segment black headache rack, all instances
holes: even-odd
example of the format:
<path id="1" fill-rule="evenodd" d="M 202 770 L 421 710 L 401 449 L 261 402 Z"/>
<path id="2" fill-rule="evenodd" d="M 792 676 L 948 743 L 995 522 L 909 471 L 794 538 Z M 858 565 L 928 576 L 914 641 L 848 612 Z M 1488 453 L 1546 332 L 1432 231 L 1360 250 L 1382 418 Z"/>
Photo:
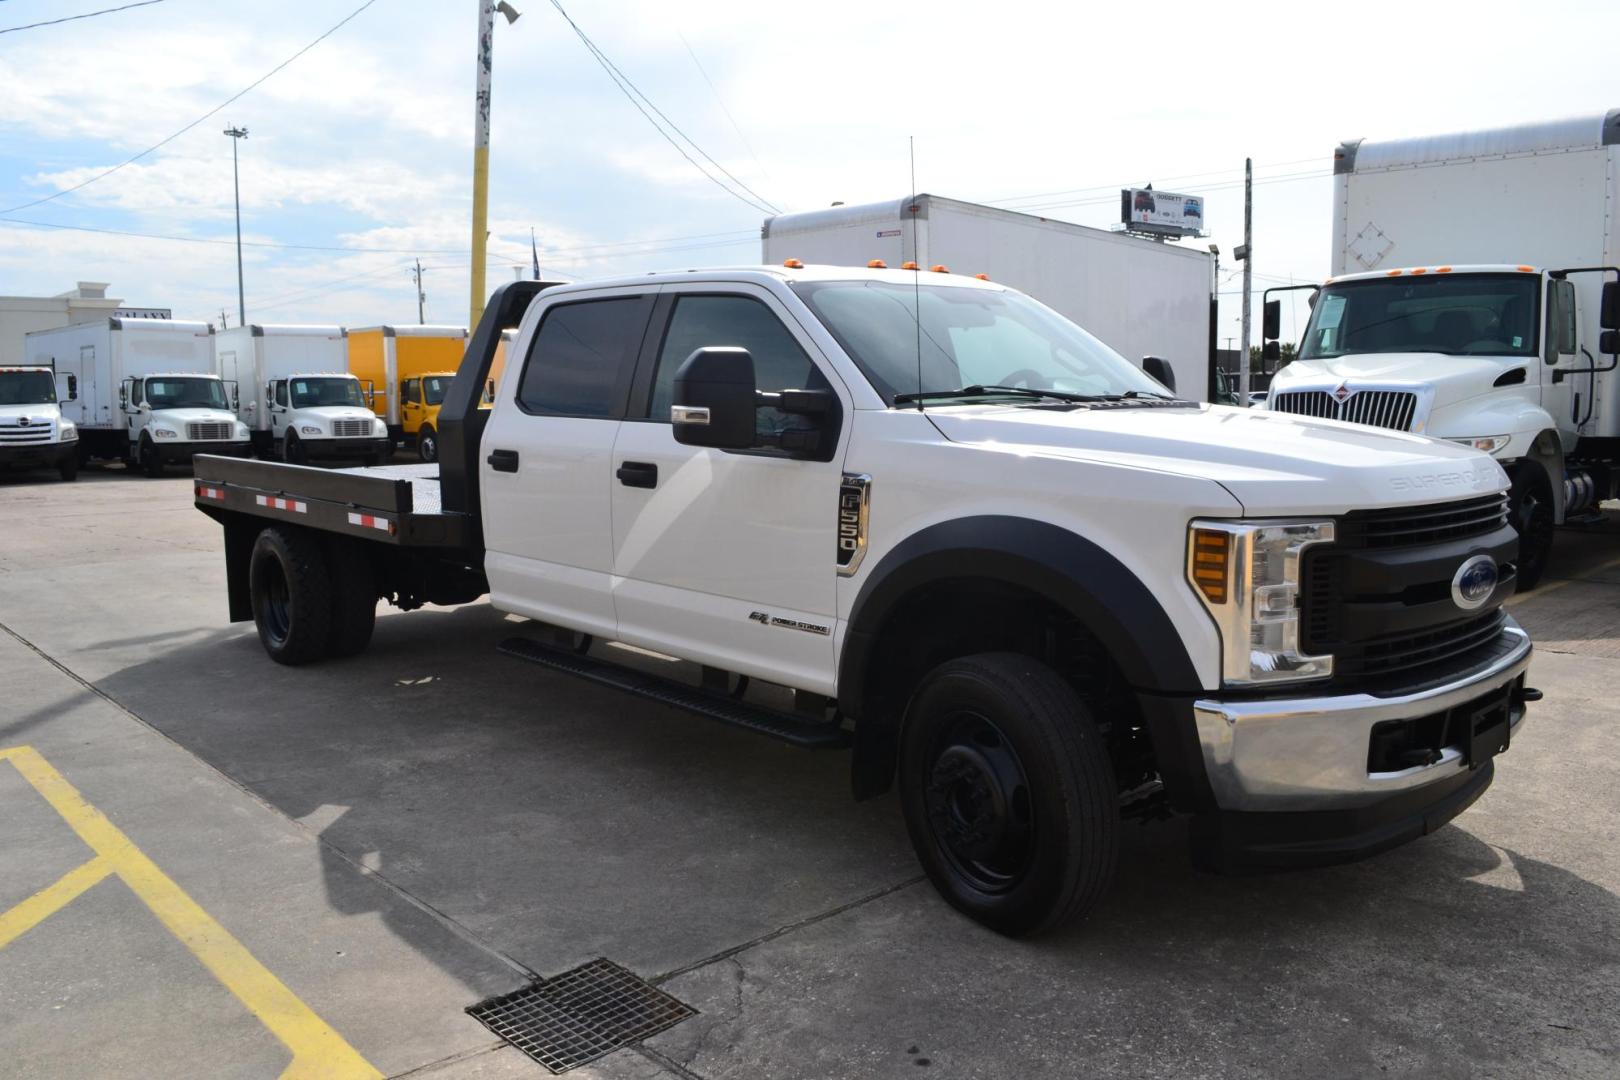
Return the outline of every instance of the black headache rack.
<path id="1" fill-rule="evenodd" d="M 222 522 L 237 513 L 398 546 L 479 551 L 482 547 L 478 485 L 478 447 L 490 411 L 479 407 L 503 330 L 517 326 L 536 295 L 558 282 L 514 281 L 499 287 L 492 296 L 448 390 L 440 414 L 440 462 L 436 465 L 402 465 L 333 470 L 304 466 L 202 455 L 194 458 L 195 502 L 199 509 Z M 515 355 L 508 362 L 522 366 Z"/>

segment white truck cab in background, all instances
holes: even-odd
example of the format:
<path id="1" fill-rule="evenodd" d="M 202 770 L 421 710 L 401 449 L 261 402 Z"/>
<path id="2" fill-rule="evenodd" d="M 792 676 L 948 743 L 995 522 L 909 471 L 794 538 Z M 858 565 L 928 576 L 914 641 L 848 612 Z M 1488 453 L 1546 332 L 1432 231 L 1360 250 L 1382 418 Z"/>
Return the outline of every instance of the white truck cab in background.
<path id="1" fill-rule="evenodd" d="M 1312 296 L 1311 313 L 1296 357 L 1272 381 L 1267 408 L 1426 434 L 1489 452 L 1512 479 L 1513 520 L 1521 536 L 1519 587 L 1532 587 L 1544 571 L 1555 524 L 1595 517 L 1599 502 L 1620 496 L 1620 375 L 1615 372 L 1620 343 L 1620 217 L 1613 211 L 1620 181 L 1620 112 L 1504 129 L 1380 143 L 1346 142 L 1336 152 L 1332 277 Z M 1280 303 L 1269 290 L 1263 318 L 1266 355 L 1279 355 Z"/>
<path id="2" fill-rule="evenodd" d="M 254 448 L 261 456 L 277 455 L 290 462 L 344 458 L 376 463 L 388 454 L 389 443 L 386 425 L 369 409 L 366 386 L 347 371 L 346 333 L 340 326 L 248 324 L 215 335 L 215 363 L 223 376 L 235 382 L 239 391 L 234 403 L 237 417 L 251 429 Z"/>
<path id="3" fill-rule="evenodd" d="M 63 419 L 59 406 L 54 373 L 49 367 L 0 367 L 0 470 L 39 468 L 55 468 L 63 480 L 75 480 L 78 468 L 78 437 L 75 423 Z"/>
<path id="4" fill-rule="evenodd" d="M 208 323 L 192 321 L 113 318 L 26 334 L 26 354 L 31 364 L 54 370 L 62 415 L 78 427 L 80 460 L 100 458 L 138 462 L 151 476 L 159 473 L 166 462 L 188 461 L 196 453 L 235 455 L 247 452 L 248 433 L 229 411 L 227 389 L 214 370 Z"/>

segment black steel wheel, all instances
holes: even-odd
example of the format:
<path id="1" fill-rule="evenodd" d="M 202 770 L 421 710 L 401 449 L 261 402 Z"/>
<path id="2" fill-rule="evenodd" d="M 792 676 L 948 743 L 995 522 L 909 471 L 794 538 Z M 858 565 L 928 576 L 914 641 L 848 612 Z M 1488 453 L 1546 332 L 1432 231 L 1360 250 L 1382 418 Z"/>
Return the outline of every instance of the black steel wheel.
<path id="1" fill-rule="evenodd" d="M 155 446 L 148 434 L 142 433 L 138 444 L 137 457 L 138 467 L 143 474 L 150 478 L 162 477 L 163 465 L 156 451 Z"/>
<path id="2" fill-rule="evenodd" d="M 1519 548 L 1517 564 L 1517 590 L 1522 591 L 1534 588 L 1544 574 L 1549 558 L 1555 529 L 1552 485 L 1543 467 L 1532 461 L 1524 460 L 1513 471 L 1510 492 L 1510 520 L 1519 536 Z"/>
<path id="3" fill-rule="evenodd" d="M 1108 755 L 1086 704 L 1055 672 L 1031 657 L 1006 652 L 953 659 L 925 677 L 910 702 L 901 735 L 899 785 L 908 831 L 923 867 L 942 896 L 956 908 L 994 930 L 1016 936 L 1035 934 L 1084 915 L 1106 894 L 1117 860 L 1119 820 L 1117 789 Z"/>
<path id="4" fill-rule="evenodd" d="M 331 655 L 333 632 L 331 576 L 325 549 L 315 537 L 296 528 L 270 527 L 260 533 L 251 552 L 249 564 L 249 593 L 260 642 L 275 662 L 297 666 Z"/>
<path id="5" fill-rule="evenodd" d="M 282 445 L 282 460 L 288 463 L 301 465 L 307 463 L 307 454 L 300 440 L 294 432 L 288 431 L 283 438 Z"/>
<path id="6" fill-rule="evenodd" d="M 65 457 L 58 463 L 58 471 L 61 481 L 75 481 L 78 474 L 80 463 L 76 453 Z"/>
<path id="7" fill-rule="evenodd" d="M 438 461 L 439 453 L 439 446 L 436 433 L 431 426 L 423 426 L 419 431 L 417 441 L 418 454 L 423 462 L 433 463 Z"/>

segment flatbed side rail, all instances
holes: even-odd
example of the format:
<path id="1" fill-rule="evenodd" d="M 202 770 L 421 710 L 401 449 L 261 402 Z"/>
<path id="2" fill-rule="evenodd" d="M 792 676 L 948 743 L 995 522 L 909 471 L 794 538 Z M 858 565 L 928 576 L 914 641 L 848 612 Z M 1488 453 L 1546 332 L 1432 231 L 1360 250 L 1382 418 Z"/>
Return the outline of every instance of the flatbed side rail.
<path id="1" fill-rule="evenodd" d="M 227 511 L 393 545 L 452 548 L 465 546 L 469 532 L 464 514 L 415 514 L 411 484 L 408 480 L 389 477 L 372 477 L 311 467 L 201 455 L 194 460 L 194 501 L 199 509 L 220 520 Z"/>

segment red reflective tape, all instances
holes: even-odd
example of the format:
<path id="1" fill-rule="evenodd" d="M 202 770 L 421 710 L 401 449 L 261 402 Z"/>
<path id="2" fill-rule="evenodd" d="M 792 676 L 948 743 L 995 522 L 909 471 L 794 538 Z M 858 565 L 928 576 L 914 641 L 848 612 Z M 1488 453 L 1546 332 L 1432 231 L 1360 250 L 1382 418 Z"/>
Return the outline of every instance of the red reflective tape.
<path id="1" fill-rule="evenodd" d="M 349 524 L 362 527 L 373 528 L 393 534 L 395 528 L 393 523 L 390 519 L 380 516 L 355 513 L 351 512 L 347 516 Z"/>
<path id="2" fill-rule="evenodd" d="M 299 513 L 307 513 L 307 504 L 301 501 L 270 496 L 258 495 L 254 497 L 257 505 L 273 509 Z"/>
<path id="3" fill-rule="evenodd" d="M 225 499 L 225 493 L 223 489 L 199 485 L 196 488 L 196 497 L 222 501 Z"/>

